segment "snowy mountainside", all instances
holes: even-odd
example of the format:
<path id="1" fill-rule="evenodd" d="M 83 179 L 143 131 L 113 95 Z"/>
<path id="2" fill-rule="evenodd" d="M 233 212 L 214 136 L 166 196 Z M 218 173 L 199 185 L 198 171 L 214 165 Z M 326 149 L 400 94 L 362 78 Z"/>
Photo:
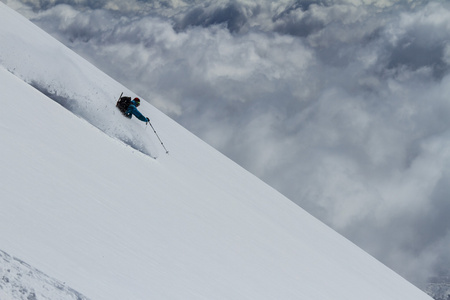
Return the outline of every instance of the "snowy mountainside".
<path id="1" fill-rule="evenodd" d="M 77 115 L 83 118 L 107 134 L 123 141 L 134 148 L 146 154 L 153 156 L 158 156 L 158 151 L 147 134 L 143 134 L 144 125 L 134 122 L 127 122 L 116 108 L 115 104 L 120 94 L 135 96 L 128 90 L 104 74 L 92 65 L 33 24 L 22 25 L 25 20 L 20 16 L 13 16 L 9 14 L 3 14 L 2 27 L 0 34 L 0 41 L 9 41 L 2 44 L 0 59 L 2 65 L 16 75 Z M 2 4 L 1 10 L 9 9 L 6 5 Z M 46 56 L 49 60 L 41 59 Z M 25 34 L 28 38 L 22 38 Z"/>
<path id="2" fill-rule="evenodd" d="M 0 40 L 9 42 L 0 44 L 0 99 L 2 106 L 0 113 L 0 175 L 0 249 L 67 285 L 91 299 L 256 299 L 360 300 L 399 299 L 430 300 L 428 296 L 356 246 L 311 216 L 273 189 L 213 149 L 147 103 L 139 109 L 150 118 L 170 151 L 170 155 L 157 155 L 161 150 L 152 131 L 137 119 L 125 119 L 115 110 L 113 98 L 121 92 L 132 93 L 82 59 L 15 12 L 0 3 Z M 140 152 L 158 156 L 156 160 Z M 53 101 L 58 100 L 65 108 Z"/>
<path id="3" fill-rule="evenodd" d="M 74 299 L 75 300 L 89 300 L 86 297 L 57 280 L 49 277 L 43 273 L 17 258 L 13 257 L 6 253 L 0 250 L 0 299 L 5 300 L 11 299 L 20 300 L 37 300 L 41 299 L 64 300 Z"/>
<path id="4" fill-rule="evenodd" d="M 429 284 L 426 286 L 425 290 L 427 294 L 433 297 L 433 299 L 438 300 L 446 300 L 450 299 L 450 275 L 446 274 L 442 274 L 444 275 L 436 276 L 437 277 L 431 279 Z"/>

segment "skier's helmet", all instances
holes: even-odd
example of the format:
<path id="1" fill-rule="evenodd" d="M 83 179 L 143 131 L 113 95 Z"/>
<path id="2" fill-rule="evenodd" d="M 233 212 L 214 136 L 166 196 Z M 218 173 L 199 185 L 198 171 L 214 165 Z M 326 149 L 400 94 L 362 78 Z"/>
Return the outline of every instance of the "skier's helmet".
<path id="1" fill-rule="evenodd" d="M 134 102 L 135 100 L 136 106 L 136 107 L 140 105 L 140 99 L 136 97 L 136 98 L 133 99 Z"/>

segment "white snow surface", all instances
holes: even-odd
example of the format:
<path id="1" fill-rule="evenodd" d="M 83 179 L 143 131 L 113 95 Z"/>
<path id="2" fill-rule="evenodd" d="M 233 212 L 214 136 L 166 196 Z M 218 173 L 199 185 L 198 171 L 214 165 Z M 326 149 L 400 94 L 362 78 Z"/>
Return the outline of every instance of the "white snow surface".
<path id="1" fill-rule="evenodd" d="M 45 274 L 22 261 L 0 250 L 0 299 L 5 300 L 13 299 L 16 300 L 38 300 L 42 299 L 61 300 L 90 300 L 81 294 L 67 286 L 64 283 L 49 277 Z"/>
<path id="2" fill-rule="evenodd" d="M 5 5 L 0 2 L 0 171 L 0 249 L 57 279 L 91 299 L 250 299 L 367 300 L 432 299 L 424 293 L 353 244 L 317 220 L 276 191 L 203 142 L 149 104 L 144 102 L 139 109 L 149 118 L 171 154 L 166 155 L 152 129 L 136 119 L 125 119 L 114 106 L 120 91 L 131 96 L 135 95 Z"/>

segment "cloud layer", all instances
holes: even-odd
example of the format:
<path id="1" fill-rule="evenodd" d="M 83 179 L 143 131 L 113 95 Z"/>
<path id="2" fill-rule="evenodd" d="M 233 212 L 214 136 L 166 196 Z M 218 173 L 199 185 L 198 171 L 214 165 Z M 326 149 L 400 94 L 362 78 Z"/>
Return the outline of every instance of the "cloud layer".
<path id="1" fill-rule="evenodd" d="M 450 212 L 450 101 L 450 5 L 439 1 L 360 1 L 356 0 L 290 1 L 180 1 L 100 1 L 78 0 L 44 1 L 22 0 L 34 10 L 26 12 L 33 21 L 193 132 L 366 250 L 421 288 L 429 277 L 450 267 L 450 220 L 447 216 Z"/>

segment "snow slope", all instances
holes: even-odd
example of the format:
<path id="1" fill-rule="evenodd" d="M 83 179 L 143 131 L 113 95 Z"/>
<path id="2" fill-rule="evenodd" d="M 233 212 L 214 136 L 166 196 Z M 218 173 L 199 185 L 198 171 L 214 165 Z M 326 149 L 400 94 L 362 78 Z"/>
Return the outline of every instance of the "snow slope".
<path id="1" fill-rule="evenodd" d="M 104 74 L 78 55 L 66 48 L 49 35 L 44 33 L 38 28 L 28 23 L 24 23 L 23 19 L 18 20 L 9 13 L 5 15 L 3 12 L 11 9 L 2 3 L 2 11 L 4 19 L 2 21 L 2 32 L 0 33 L 1 47 L 0 63 L 6 68 L 77 115 L 83 118 L 109 135 L 124 141 L 133 147 L 147 154 L 157 156 L 158 152 L 147 135 L 142 133 L 142 124 L 127 122 L 114 106 L 121 92 L 131 96 L 131 92 L 110 78 L 105 78 Z"/>
<path id="2" fill-rule="evenodd" d="M 89 300 L 86 297 L 74 290 L 66 286 L 63 282 L 53 279 L 19 259 L 15 258 L 0 250 L 0 299 L 31 300 L 43 299 L 60 300 Z"/>
<path id="3" fill-rule="evenodd" d="M 115 99 L 121 92 L 132 93 L 91 65 L 12 10 L 0 2 L 0 141 L 0 249 L 28 263 L 52 277 L 64 282 L 90 299 L 304 299 L 312 300 L 410 299 L 431 299 L 424 293 L 307 213 L 280 194 L 197 138 L 147 103 L 140 107 L 144 115 L 148 115 L 170 153 L 166 155 L 151 129 L 135 119 L 125 119 L 114 108 Z"/>

